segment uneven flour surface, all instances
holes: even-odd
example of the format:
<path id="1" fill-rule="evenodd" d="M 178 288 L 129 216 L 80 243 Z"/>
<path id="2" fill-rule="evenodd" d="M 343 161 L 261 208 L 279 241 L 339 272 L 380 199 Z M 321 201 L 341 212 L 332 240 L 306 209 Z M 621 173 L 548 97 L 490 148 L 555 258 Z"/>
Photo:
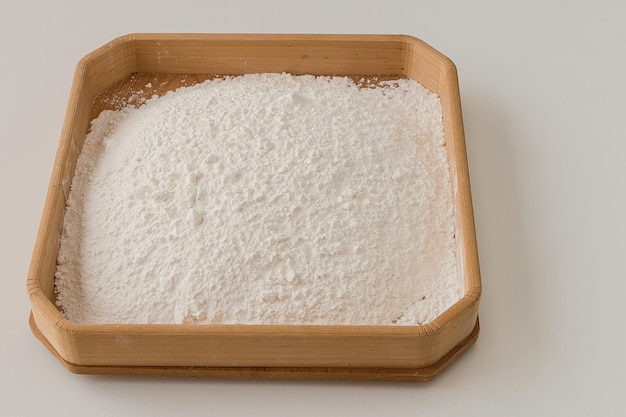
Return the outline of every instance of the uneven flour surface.
<path id="1" fill-rule="evenodd" d="M 429 322 L 460 298 L 463 288 L 457 268 L 453 204 L 439 98 L 412 80 L 389 81 L 376 88 L 360 88 L 348 78 L 258 74 L 208 81 L 147 100 L 141 107 L 102 112 L 92 123 L 73 178 L 65 216 L 56 275 L 57 302 L 70 321 L 95 323 L 186 323 L 411 325 Z"/>

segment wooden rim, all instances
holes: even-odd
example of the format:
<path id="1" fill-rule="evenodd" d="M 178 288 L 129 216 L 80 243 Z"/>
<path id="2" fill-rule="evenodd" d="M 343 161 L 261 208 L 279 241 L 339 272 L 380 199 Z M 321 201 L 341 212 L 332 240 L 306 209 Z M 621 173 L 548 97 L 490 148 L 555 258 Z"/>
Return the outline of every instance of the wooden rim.
<path id="1" fill-rule="evenodd" d="M 421 368 L 359 368 L 351 367 L 347 368 L 333 367 L 204 367 L 162 366 L 93 366 L 77 365 L 65 360 L 39 330 L 31 312 L 29 323 L 32 333 L 61 363 L 69 371 L 76 374 L 101 375 L 126 375 L 152 377 L 216 378 L 217 379 L 271 379 L 294 380 L 334 380 L 357 381 L 404 382 L 426 382 L 431 380 L 449 366 L 461 354 L 470 348 L 476 341 L 480 332 L 480 327 L 478 317 L 471 333 L 456 346 L 435 363 L 429 366 Z"/>

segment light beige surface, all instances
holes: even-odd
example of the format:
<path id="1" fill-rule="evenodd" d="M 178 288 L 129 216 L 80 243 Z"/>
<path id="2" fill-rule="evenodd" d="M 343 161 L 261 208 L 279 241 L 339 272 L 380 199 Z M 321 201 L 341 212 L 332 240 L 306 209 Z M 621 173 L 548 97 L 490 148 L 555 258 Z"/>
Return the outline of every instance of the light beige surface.
<path id="1" fill-rule="evenodd" d="M 488 0 L 476 2 L 415 0 L 362 1 L 358 3 L 323 0 L 312 2 L 235 0 L 215 2 L 189 0 L 175 4 L 141 0 L 40 2 L 26 1 L 4 2 L 0 16 L 0 92 L 0 246 L 3 329 L 0 347 L 0 410 L 3 415 L 135 417 L 208 416 L 465 416 L 621 416 L 626 414 L 623 319 L 626 315 L 626 265 L 623 261 L 625 218 L 623 113 L 626 108 L 625 2 L 610 0 L 595 2 L 547 1 L 507 2 Z M 458 68 L 483 285 L 480 307 L 481 334 L 476 344 L 428 384 L 338 382 L 106 377 L 70 374 L 31 333 L 28 323 L 30 303 L 25 291 L 25 282 L 60 133 L 74 66 L 83 55 L 117 36 L 136 31 L 197 32 L 405 33 L 417 36 L 453 59 Z"/>

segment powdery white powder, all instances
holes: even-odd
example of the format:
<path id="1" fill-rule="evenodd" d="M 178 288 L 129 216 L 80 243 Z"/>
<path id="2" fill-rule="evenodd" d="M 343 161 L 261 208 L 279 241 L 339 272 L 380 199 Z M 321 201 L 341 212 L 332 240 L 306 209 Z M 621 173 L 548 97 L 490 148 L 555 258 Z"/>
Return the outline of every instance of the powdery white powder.
<path id="1" fill-rule="evenodd" d="M 348 78 L 259 74 L 212 80 L 147 100 L 143 106 L 103 112 L 93 121 L 75 172 L 64 220 L 56 277 L 57 300 L 67 318 L 76 322 L 105 323 L 181 323 L 413 325 L 430 321 L 462 297 L 462 285 L 457 268 L 452 195 L 439 98 L 414 81 L 403 79 L 385 82 L 376 88 L 360 88 Z"/>

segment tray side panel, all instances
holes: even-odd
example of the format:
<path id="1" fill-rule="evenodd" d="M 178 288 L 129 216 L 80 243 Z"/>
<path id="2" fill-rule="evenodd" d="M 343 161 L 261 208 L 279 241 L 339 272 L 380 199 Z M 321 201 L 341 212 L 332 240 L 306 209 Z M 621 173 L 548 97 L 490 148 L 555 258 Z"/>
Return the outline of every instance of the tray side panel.
<path id="1" fill-rule="evenodd" d="M 478 254 L 469 177 L 469 170 L 467 158 L 460 97 L 456 67 L 451 61 L 447 60 L 441 67 L 439 92 L 442 102 L 444 129 L 451 175 L 451 183 L 455 208 L 456 231 L 458 264 L 459 272 L 464 282 L 464 297 L 435 320 L 439 326 L 445 327 L 449 321 L 458 321 L 464 311 L 472 311 L 475 317 L 478 313 L 478 306 L 482 290 L 479 266 Z M 466 320 L 475 320 L 470 315 Z"/>
<path id="2" fill-rule="evenodd" d="M 168 73 L 184 73 L 195 74 L 202 73 L 230 75 L 238 75 L 247 73 L 284 72 L 295 74 L 333 75 L 364 74 L 404 74 L 404 56 L 406 45 L 399 36 L 357 36 L 255 35 L 134 35 L 133 45 L 136 52 L 137 67 L 139 72 Z"/>
<path id="3" fill-rule="evenodd" d="M 377 368 L 369 367 L 365 368 L 345 367 L 197 367 L 175 366 L 170 367 L 148 366 L 82 366 L 65 361 L 45 338 L 39 330 L 31 315 L 30 325 L 33 333 L 67 369 L 74 373 L 80 374 L 103 375 L 122 375 L 160 377 L 220 378 L 239 379 L 277 379 L 369 381 L 402 382 L 422 382 L 429 381 L 446 368 L 462 353 L 474 344 L 478 336 L 480 327 L 477 321 L 471 334 L 434 364 L 423 368 Z"/>
<path id="4" fill-rule="evenodd" d="M 134 70 L 134 62 L 133 55 L 124 39 L 119 39 L 102 47 L 83 58 L 77 65 L 74 76 L 54 164 L 27 279 L 27 288 L 31 303 L 33 315 L 42 333 L 59 352 L 69 357 L 75 350 L 75 342 L 67 331 L 67 322 L 54 305 L 54 276 L 58 251 L 58 241 L 61 233 L 65 208 L 75 168 L 90 122 L 90 112 L 96 96 L 105 86 L 117 79 L 124 78 Z"/>
<path id="5" fill-rule="evenodd" d="M 379 328 L 368 329 L 363 326 L 324 326 L 256 326 L 234 325 L 226 326 L 194 325 L 166 326 L 120 325 L 103 326 L 77 325 L 73 337 L 78 348 L 69 356 L 63 356 L 67 360 L 78 365 L 121 366 L 285 366 L 423 367 L 433 363 L 447 352 L 439 352 L 440 339 L 437 334 L 419 335 L 415 332 L 395 333 Z"/>
<path id="6" fill-rule="evenodd" d="M 450 348 L 454 341 L 459 340 L 471 332 L 472 324 L 477 320 L 479 299 L 481 294 L 481 284 L 476 237 L 469 180 L 469 171 L 466 152 L 461 103 L 456 67 L 451 60 L 422 41 L 408 36 L 407 41 L 410 46 L 407 58 L 410 62 L 407 66 L 407 75 L 416 80 L 440 96 L 442 102 L 443 120 L 447 151 L 450 168 L 451 184 L 455 208 L 457 251 L 459 272 L 464 282 L 464 297 L 446 311 L 430 324 L 431 328 L 444 330 L 439 338 L 441 352 Z"/>

